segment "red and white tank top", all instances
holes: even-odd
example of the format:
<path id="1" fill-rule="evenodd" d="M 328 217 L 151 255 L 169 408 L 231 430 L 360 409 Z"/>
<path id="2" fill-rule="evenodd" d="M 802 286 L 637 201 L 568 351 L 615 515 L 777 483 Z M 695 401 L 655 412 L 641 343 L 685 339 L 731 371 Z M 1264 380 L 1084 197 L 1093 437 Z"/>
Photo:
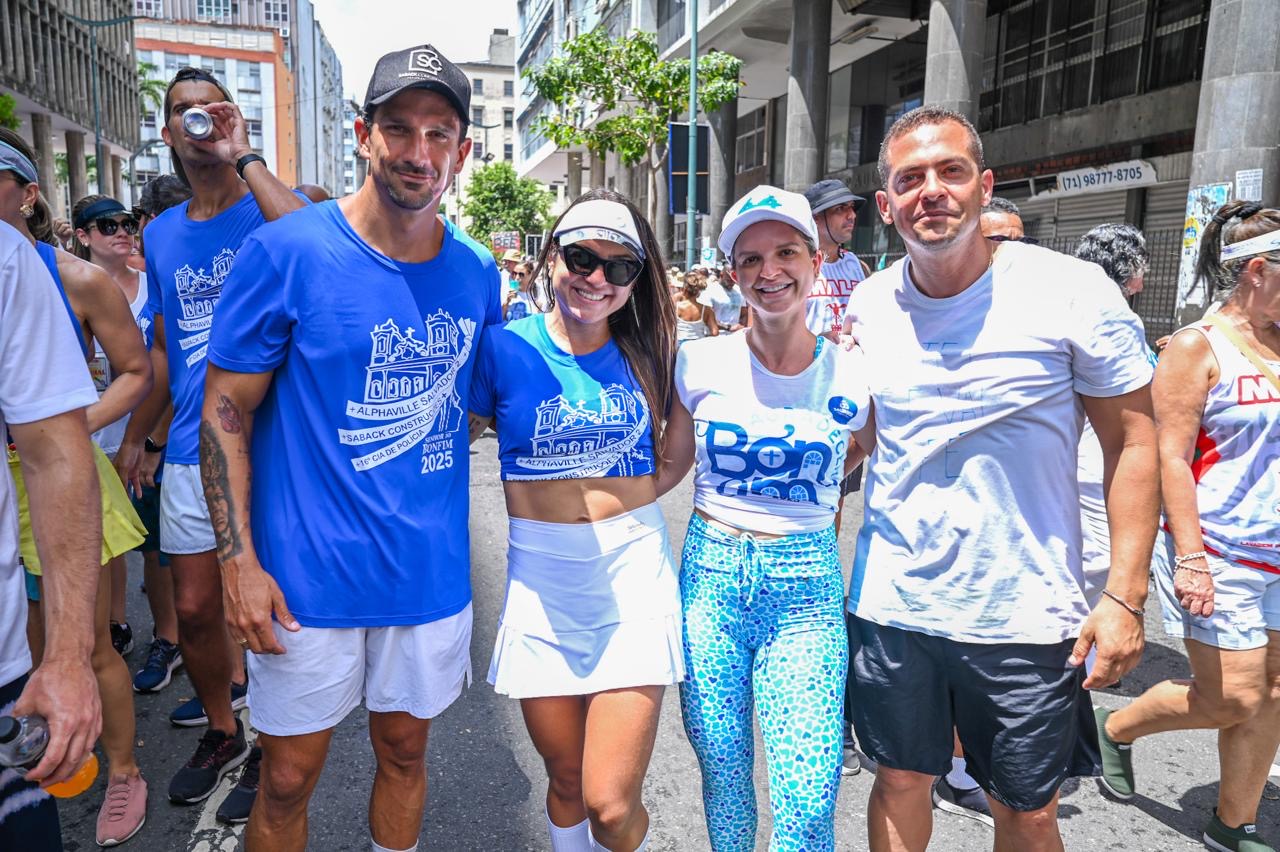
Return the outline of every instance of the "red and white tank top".
<path id="1" fill-rule="evenodd" d="M 1188 326 L 1206 336 L 1220 368 L 1220 381 L 1208 393 L 1192 465 L 1205 549 L 1242 565 L 1280 574 L 1280 393 L 1217 327 L 1205 323 Z M 1280 372 L 1280 362 L 1267 362 L 1273 371 Z"/>
<path id="2" fill-rule="evenodd" d="M 806 325 L 813 334 L 820 334 L 832 330 L 838 333 L 842 332 L 844 312 L 852 292 L 865 277 L 862 266 L 855 254 L 842 250 L 838 257 L 822 264 L 820 275 L 816 278 L 806 304 Z"/>

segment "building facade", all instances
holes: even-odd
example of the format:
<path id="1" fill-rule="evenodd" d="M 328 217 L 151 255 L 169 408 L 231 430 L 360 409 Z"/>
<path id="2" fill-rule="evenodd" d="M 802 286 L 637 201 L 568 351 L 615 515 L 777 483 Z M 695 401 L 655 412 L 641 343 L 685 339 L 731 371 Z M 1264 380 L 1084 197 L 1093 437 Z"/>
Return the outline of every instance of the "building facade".
<path id="1" fill-rule="evenodd" d="M 131 0 L 0 0 L 0 93 L 14 98 L 20 131 L 36 152 L 41 188 L 57 214 L 66 216 L 69 204 L 98 188 L 89 184 L 86 156 L 94 156 L 95 116 L 93 93 L 96 77 L 102 167 L 103 191 L 122 198 L 124 166 L 138 142 L 138 98 L 131 23 L 91 28 L 72 19 L 106 20 L 131 14 Z M 58 179 L 58 161 L 65 156 L 66 181 Z"/>
<path id="2" fill-rule="evenodd" d="M 251 147 L 265 158 L 269 169 L 288 185 L 299 183 L 297 128 L 293 75 L 282 60 L 284 44 L 278 30 L 229 24 L 169 23 L 147 20 L 136 22 L 137 60 L 155 66 L 157 76 L 167 82 L 184 65 L 204 69 L 225 84 L 244 117 Z M 143 145 L 152 144 L 134 160 L 135 180 L 138 187 L 154 176 L 173 172 L 168 148 L 159 139 L 164 120 L 160 110 L 149 105 L 142 117 L 141 133 Z"/>
<path id="3" fill-rule="evenodd" d="M 515 163 L 517 134 L 515 123 L 515 69 L 514 64 L 515 38 L 505 29 L 494 29 L 490 35 L 486 58 L 482 60 L 456 63 L 471 81 L 472 89 L 469 135 L 472 141 L 472 152 L 456 177 L 445 201 L 448 217 L 465 229 L 469 224 L 467 217 L 460 212 L 467 195 L 467 188 L 475 169 L 491 162 L 500 161 Z M 488 234 L 472 234 L 478 241 L 486 245 L 490 242 Z"/>
<path id="4" fill-rule="evenodd" d="M 360 107 L 353 99 L 343 99 L 343 120 L 342 195 L 353 194 L 363 183 L 365 173 L 364 160 L 357 156 L 355 133 L 355 120 L 360 114 Z"/>

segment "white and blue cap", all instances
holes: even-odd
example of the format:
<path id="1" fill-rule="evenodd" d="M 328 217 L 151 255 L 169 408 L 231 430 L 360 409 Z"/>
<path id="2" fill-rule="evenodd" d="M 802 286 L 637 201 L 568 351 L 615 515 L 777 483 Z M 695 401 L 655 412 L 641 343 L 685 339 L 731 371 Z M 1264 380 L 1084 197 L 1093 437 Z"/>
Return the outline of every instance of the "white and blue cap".
<path id="1" fill-rule="evenodd" d="M 587 240 L 599 239 L 614 242 L 628 249 L 640 260 L 645 260 L 645 254 L 634 218 L 626 206 L 618 202 L 605 199 L 594 199 L 576 204 L 567 211 L 556 226 L 553 236 L 560 245 L 564 246 Z"/>
<path id="2" fill-rule="evenodd" d="M 817 227 L 808 201 L 804 195 L 787 191 L 768 185 L 761 185 L 752 190 L 733 204 L 724 217 L 717 245 L 726 258 L 732 259 L 734 245 L 745 229 L 758 222 L 772 220 L 782 222 L 792 226 L 816 246 L 819 242 Z"/>

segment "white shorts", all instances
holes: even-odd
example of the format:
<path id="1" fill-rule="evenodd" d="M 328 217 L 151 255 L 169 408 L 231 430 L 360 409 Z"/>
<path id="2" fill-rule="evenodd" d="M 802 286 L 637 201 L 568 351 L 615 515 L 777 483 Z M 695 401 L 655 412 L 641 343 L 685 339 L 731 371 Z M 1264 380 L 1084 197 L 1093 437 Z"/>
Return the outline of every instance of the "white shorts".
<path id="1" fill-rule="evenodd" d="M 589 694 L 627 687 L 674 684 L 683 679 L 682 621 L 678 580 L 662 510 L 655 503 L 605 521 L 586 524 L 548 523 L 512 518 L 510 522 L 507 593 L 488 677 L 498 693 L 518 698 Z"/>
<path id="2" fill-rule="evenodd" d="M 1214 612 L 1207 618 L 1193 616 L 1181 607 L 1173 588 L 1173 540 L 1169 533 L 1162 531 L 1158 534 L 1153 554 L 1152 571 L 1160 597 L 1165 629 L 1169 634 L 1195 640 L 1213 647 L 1226 650 L 1250 650 L 1268 645 L 1268 631 L 1280 631 L 1280 575 L 1228 561 L 1212 555 L 1208 556 L 1208 566 L 1213 572 Z"/>
<path id="3" fill-rule="evenodd" d="M 405 712 L 419 719 L 431 719 L 445 710 L 458 696 L 471 679 L 470 646 L 473 609 L 469 603 L 460 613 L 421 625 L 356 628 L 303 627 L 295 634 L 274 623 L 274 633 L 286 651 L 285 655 L 247 654 L 249 722 L 260 731 L 277 737 L 314 733 L 335 727 L 363 700 L 369 712 Z"/>
<path id="4" fill-rule="evenodd" d="M 199 465 L 166 463 L 163 469 L 159 516 L 160 551 L 169 554 L 192 554 L 216 550 L 216 541 L 202 485 Z"/>

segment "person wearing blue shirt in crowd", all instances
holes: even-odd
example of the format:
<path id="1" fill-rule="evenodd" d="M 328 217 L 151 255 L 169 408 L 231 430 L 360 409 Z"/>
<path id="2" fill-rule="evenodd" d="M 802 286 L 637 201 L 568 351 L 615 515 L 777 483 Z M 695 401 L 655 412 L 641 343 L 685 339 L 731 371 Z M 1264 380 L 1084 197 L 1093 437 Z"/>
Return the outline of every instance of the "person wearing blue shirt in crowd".
<path id="1" fill-rule="evenodd" d="M 466 134 L 471 85 L 466 76 L 429 44 L 385 55 L 378 62 L 355 130 L 360 155 L 370 161 L 369 177 L 356 194 L 308 208 L 264 227 L 246 241 L 214 315 L 200 439 L 204 492 L 212 514 L 233 636 L 249 653 L 250 721 L 261 733 L 260 790 L 245 837 L 249 852 L 303 850 L 307 843 L 307 803 L 326 760 L 332 730 L 364 699 L 376 763 L 369 817 L 373 850 L 415 850 L 425 802 L 428 723 L 459 696 L 470 676 L 471 592 L 469 583 L 467 394 L 482 330 L 501 321 L 499 273 L 491 254 L 439 216 L 439 203 L 472 149 Z"/>
<path id="2" fill-rule="evenodd" d="M 151 395 L 133 414 L 117 456 L 117 467 L 129 481 L 137 477 L 146 439 L 172 398 L 174 416 L 169 432 L 160 507 L 160 548 L 170 556 L 182 656 L 197 697 L 170 715 L 175 725 L 209 725 L 190 761 L 170 780 L 169 799 L 176 803 L 195 803 L 210 795 L 223 775 L 249 758 L 250 750 L 233 708 L 244 703 L 243 664 L 240 652 L 230 642 L 223 614 L 222 583 L 214 553 L 215 538 L 199 480 L 197 427 L 203 395 L 205 360 L 213 310 L 242 242 L 257 226 L 302 206 L 305 201 L 269 173 L 262 158 L 252 152 L 243 118 L 220 81 L 200 69 L 184 68 L 177 71 L 164 96 L 162 139 L 170 146 L 175 169 L 193 189 L 192 199 L 162 213 L 148 226 L 146 262 L 150 307 L 155 317 L 152 361 L 159 378 Z M 185 111 L 201 106 L 213 118 L 214 133 L 204 141 L 189 137 L 182 126 Z M 252 795 L 229 797 L 219 814 L 225 819 L 244 820 Z"/>
<path id="3" fill-rule="evenodd" d="M 842 707 L 848 658 L 843 610 L 843 583 L 834 524 L 842 480 L 870 444 L 868 382 L 859 351 L 845 351 L 806 328 L 806 305 L 822 263 L 815 220 L 804 196 L 761 185 L 736 202 L 725 217 L 719 243 L 754 318 L 745 332 L 685 343 L 676 359 L 674 400 L 668 422 L 671 463 L 658 488 L 662 494 L 678 483 L 696 459 L 694 503 L 681 563 L 686 679 L 680 688 L 684 726 L 701 765 L 704 805 L 712 848 L 720 852 L 747 852 L 756 848 L 757 811 L 753 781 L 753 713 L 759 717 L 766 751 L 773 822 L 770 850 L 834 850 L 834 815 L 841 771 Z"/>
<path id="4" fill-rule="evenodd" d="M 557 221 L 537 265 L 537 280 L 547 280 L 550 309 L 486 333 L 471 394 L 471 425 L 473 436 L 495 421 L 510 528 L 507 593 L 488 678 L 498 692 L 520 700 L 527 728 L 548 772 L 546 811 L 553 852 L 644 849 L 650 820 L 641 800 L 641 788 L 654 744 L 663 690 L 683 677 L 678 580 L 655 485 L 663 454 L 662 422 L 670 398 L 676 321 L 667 292 L 660 250 L 647 222 L 624 196 L 600 188 L 581 196 Z"/>

